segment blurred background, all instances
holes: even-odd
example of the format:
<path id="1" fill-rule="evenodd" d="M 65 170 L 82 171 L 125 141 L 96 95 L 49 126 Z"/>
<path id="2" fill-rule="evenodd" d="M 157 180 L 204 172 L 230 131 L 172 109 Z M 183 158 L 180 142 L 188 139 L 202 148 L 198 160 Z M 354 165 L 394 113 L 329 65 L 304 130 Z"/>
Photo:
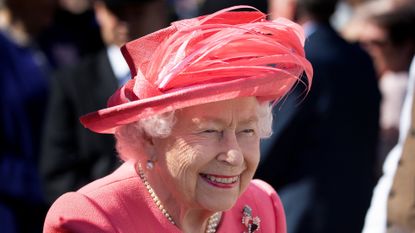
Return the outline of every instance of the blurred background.
<path id="1" fill-rule="evenodd" d="M 261 143 L 262 160 L 256 176 L 271 184 L 281 196 L 287 211 L 288 233 L 354 233 L 361 232 L 374 185 L 382 173 L 383 160 L 398 140 L 401 108 L 407 88 L 409 66 L 415 51 L 413 9 L 404 17 L 382 18 L 383 14 L 415 6 L 414 0 L 139 0 L 0 0 L 0 126 L 0 231 L 4 233 L 42 232 L 43 220 L 51 203 L 63 193 L 76 190 L 84 185 L 113 171 L 120 163 L 116 155 L 112 136 L 93 134 L 81 126 L 78 119 L 81 115 L 104 107 L 109 96 L 129 78 L 129 70 L 119 50 L 124 43 L 167 26 L 173 21 L 211 13 L 233 5 L 251 5 L 267 14 L 269 18 L 286 17 L 302 25 L 306 34 L 306 55 L 315 68 L 313 86 L 305 99 L 304 85 L 298 84 L 293 92 L 274 108 L 274 135 Z"/>

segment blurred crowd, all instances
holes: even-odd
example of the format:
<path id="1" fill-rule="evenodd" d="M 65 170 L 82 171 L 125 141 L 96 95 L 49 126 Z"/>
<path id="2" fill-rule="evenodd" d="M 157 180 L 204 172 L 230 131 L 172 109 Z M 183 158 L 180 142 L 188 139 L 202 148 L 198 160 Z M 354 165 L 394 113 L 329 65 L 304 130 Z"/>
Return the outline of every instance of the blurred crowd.
<path id="1" fill-rule="evenodd" d="M 256 176 L 270 183 L 280 195 L 286 210 L 289 233 L 355 233 L 362 232 L 376 183 L 383 173 L 382 167 L 390 152 L 402 138 L 402 110 L 410 87 L 410 67 L 415 54 L 415 0 L 409 0 L 137 0 L 0 0 L 0 130 L 0 221 L 1 233 L 41 232 L 44 218 L 51 203 L 63 193 L 76 190 L 89 182 L 112 172 L 120 163 L 115 152 L 113 136 L 94 134 L 81 126 L 78 119 L 82 115 L 105 107 L 107 98 L 131 77 L 119 48 L 126 42 L 165 27 L 172 21 L 210 13 L 234 5 L 249 5 L 269 14 L 269 18 L 286 17 L 302 25 L 306 34 L 305 51 L 314 68 L 314 77 L 311 91 L 307 92 L 302 83 L 308 79 L 301 79 L 292 92 L 274 108 L 274 135 L 261 144 L 261 162 Z M 413 232 L 403 228 L 393 232 Z M 386 228 L 390 227 L 393 222 L 388 222 Z"/>

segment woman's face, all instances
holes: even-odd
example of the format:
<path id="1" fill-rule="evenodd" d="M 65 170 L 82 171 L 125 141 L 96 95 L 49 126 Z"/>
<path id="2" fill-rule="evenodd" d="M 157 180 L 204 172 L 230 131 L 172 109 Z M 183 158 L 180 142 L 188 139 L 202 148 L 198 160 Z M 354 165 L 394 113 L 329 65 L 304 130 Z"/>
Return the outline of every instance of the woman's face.
<path id="1" fill-rule="evenodd" d="M 183 207 L 219 211 L 231 208 L 241 194 L 247 187 L 253 176 L 259 161 L 259 144 L 257 107 L 259 102 L 253 97 L 248 97 L 212 103 L 191 107 L 176 111 L 176 121 L 171 134 L 168 138 L 160 139 L 153 139 L 156 163 L 155 171 L 149 172 L 158 175 L 159 191 L 167 202 L 179 203 Z"/>
<path id="2" fill-rule="evenodd" d="M 389 71 L 399 72 L 400 71 L 407 71 L 411 60 L 413 56 L 413 47 L 410 43 L 406 43 L 394 44 L 389 38 L 387 30 L 383 28 L 375 23 L 368 21 L 365 25 L 364 29 L 361 33 L 359 38 L 360 42 L 371 56 L 374 62 L 374 64 L 377 70 L 378 74 L 382 75 L 384 72 Z"/>
<path id="3" fill-rule="evenodd" d="M 158 1 L 149 1 L 141 4 L 140 1 L 132 1 L 126 5 L 121 4 L 117 7 L 113 9 L 108 7 L 101 1 L 96 1 L 95 6 L 95 12 L 98 22 L 100 25 L 102 36 L 106 44 L 113 44 L 121 46 L 134 38 L 140 37 L 164 27 L 168 24 L 166 7 L 164 1 L 156 0 Z M 157 11 L 157 15 L 153 13 Z"/>

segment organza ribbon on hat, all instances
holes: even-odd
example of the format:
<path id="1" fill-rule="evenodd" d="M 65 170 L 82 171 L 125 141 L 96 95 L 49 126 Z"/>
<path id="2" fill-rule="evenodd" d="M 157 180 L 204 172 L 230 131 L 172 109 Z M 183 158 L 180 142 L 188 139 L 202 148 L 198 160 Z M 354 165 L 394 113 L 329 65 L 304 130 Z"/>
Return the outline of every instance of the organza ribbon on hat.
<path id="1" fill-rule="evenodd" d="M 248 8 L 254 8 L 247 6 L 236 6 L 219 11 L 209 16 L 175 22 L 171 26 L 156 34 L 152 34 L 129 43 L 122 50 L 124 55 L 130 66 L 133 78 L 110 98 L 108 102 L 109 107 L 141 99 L 149 98 L 199 84 L 213 83 L 235 79 L 258 77 L 259 78 L 270 75 L 274 75 L 276 79 L 289 77 L 297 79 L 304 70 L 308 78 L 308 87 L 310 87 L 312 74 L 312 67 L 305 57 L 303 49 L 304 43 L 303 28 L 282 17 L 272 21 L 265 20 L 266 15 L 258 11 L 246 12 L 230 11 L 235 9 Z"/>

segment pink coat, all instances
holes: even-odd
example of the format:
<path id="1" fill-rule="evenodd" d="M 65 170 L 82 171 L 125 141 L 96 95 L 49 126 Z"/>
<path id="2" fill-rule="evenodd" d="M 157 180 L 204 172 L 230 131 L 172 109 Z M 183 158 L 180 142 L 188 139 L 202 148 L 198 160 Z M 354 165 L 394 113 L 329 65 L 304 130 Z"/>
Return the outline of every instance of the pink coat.
<path id="1" fill-rule="evenodd" d="M 181 233 L 179 229 L 169 222 L 154 203 L 136 172 L 133 163 L 126 162 L 112 174 L 89 184 L 75 192 L 66 193 L 56 200 L 48 212 L 44 226 L 43 233 L 72 232 L 83 232 L 87 233 L 104 232 L 135 233 L 139 232 L 152 233 Z M 283 207 L 278 196 L 271 186 L 260 180 L 253 180 L 247 189 L 238 200 L 234 207 L 224 213 L 218 228 L 217 233 L 238 233 L 247 232 L 247 227 L 242 224 L 243 208 L 246 204 L 252 208 L 252 217 L 260 217 L 260 229 L 254 233 L 286 233 L 285 217 Z"/>

